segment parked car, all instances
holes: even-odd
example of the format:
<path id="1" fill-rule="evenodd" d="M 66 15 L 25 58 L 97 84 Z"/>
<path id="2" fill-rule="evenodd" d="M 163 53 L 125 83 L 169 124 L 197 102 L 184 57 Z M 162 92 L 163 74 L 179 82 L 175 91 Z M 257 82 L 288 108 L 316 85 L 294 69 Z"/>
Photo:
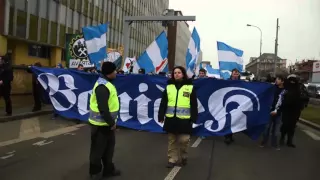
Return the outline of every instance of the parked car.
<path id="1" fill-rule="evenodd" d="M 320 98 L 320 84 L 308 84 L 307 90 L 308 92 L 310 97 L 319 98 Z"/>

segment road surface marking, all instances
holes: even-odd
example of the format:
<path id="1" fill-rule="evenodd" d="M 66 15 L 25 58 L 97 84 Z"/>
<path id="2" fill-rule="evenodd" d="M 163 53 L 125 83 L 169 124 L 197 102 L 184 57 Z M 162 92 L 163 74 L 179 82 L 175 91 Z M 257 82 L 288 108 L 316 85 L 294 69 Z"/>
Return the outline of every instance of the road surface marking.
<path id="1" fill-rule="evenodd" d="M 4 159 L 2 160 L 7 159 L 12 157 L 16 154 L 13 154 L 17 151 L 13 151 L 5 153 L 8 154 L 6 156 L 2 156 L 1 159 Z"/>
<path id="2" fill-rule="evenodd" d="M 71 126 L 67 127 L 54 130 L 42 133 L 39 137 L 45 138 L 49 138 L 55 136 L 68 133 L 75 131 L 79 129 L 79 127 L 85 126 L 85 124 L 77 124 L 79 125 Z"/>
<path id="3" fill-rule="evenodd" d="M 37 117 L 33 118 L 32 118 L 21 120 L 20 130 L 19 137 L 20 138 L 33 134 L 38 134 L 42 133 L 40 131 L 39 118 Z"/>
<path id="4" fill-rule="evenodd" d="M 176 166 L 175 166 L 165 178 L 164 180 L 173 180 L 174 178 L 180 170 L 182 167 Z M 195 148 L 198 147 L 198 146 L 202 140 L 202 138 L 200 137 L 198 137 L 191 147 Z"/>
<path id="5" fill-rule="evenodd" d="M 308 130 L 303 130 L 305 133 L 313 139 L 317 141 L 320 141 L 320 136 L 319 136 L 316 134 Z"/>
<path id="6" fill-rule="evenodd" d="M 65 128 L 57 129 L 59 130 L 54 130 L 39 134 L 26 135 L 26 136 L 15 139 L 10 140 L 2 142 L 0 142 L 0 147 L 6 146 L 18 143 L 25 141 L 30 140 L 41 137 L 44 138 L 48 138 L 50 137 L 59 135 L 72 132 L 73 131 L 77 130 L 81 127 L 86 125 L 84 124 L 77 124 L 79 125 L 70 126 Z"/>
<path id="7" fill-rule="evenodd" d="M 15 150 L 7 153 L 5 154 L 12 154 L 16 152 Z"/>
<path id="8" fill-rule="evenodd" d="M 76 134 L 74 133 L 66 133 L 63 135 L 69 135 L 74 136 Z"/>
<path id="9" fill-rule="evenodd" d="M 42 140 L 44 141 L 40 141 L 33 144 L 34 145 L 39 146 L 43 146 L 49 144 L 51 144 L 53 141 L 46 142 L 46 140 Z"/>
<path id="10" fill-rule="evenodd" d="M 181 168 L 182 167 L 175 166 L 165 178 L 164 180 L 173 180 L 174 178 L 180 170 Z"/>
<path id="11" fill-rule="evenodd" d="M 202 140 L 202 138 L 198 137 L 196 141 L 195 141 L 191 147 L 195 148 L 198 147 L 198 146 Z"/>
<path id="12" fill-rule="evenodd" d="M 14 156 L 14 154 L 8 154 L 10 155 L 2 156 L 1 159 L 5 160 L 3 159 L 7 159 L 10 158 Z"/>

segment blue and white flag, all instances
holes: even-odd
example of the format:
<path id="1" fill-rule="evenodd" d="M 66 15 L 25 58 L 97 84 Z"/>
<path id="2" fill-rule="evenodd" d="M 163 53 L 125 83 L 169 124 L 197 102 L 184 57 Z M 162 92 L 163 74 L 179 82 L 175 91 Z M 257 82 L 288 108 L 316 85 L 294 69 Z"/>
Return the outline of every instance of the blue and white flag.
<path id="1" fill-rule="evenodd" d="M 149 46 L 145 51 L 139 58 L 137 62 L 138 63 L 140 68 L 144 68 L 146 73 L 149 73 L 154 72 L 157 74 L 160 72 L 166 72 L 164 71 L 168 69 L 166 67 L 168 63 L 167 55 L 168 57 L 168 42 L 167 37 L 165 31 L 163 31 Z"/>
<path id="2" fill-rule="evenodd" d="M 220 73 L 219 69 L 213 69 L 211 65 L 207 65 L 203 68 L 207 71 L 207 76 L 210 77 L 212 77 L 220 79 Z"/>
<path id="3" fill-rule="evenodd" d="M 96 69 L 100 69 L 101 63 L 107 59 L 107 47 L 106 34 L 108 29 L 108 25 L 107 23 L 105 24 L 100 24 L 102 25 L 83 27 L 82 29 L 86 45 L 89 58 L 91 62 L 91 63 L 95 64 Z"/>
<path id="4" fill-rule="evenodd" d="M 234 69 L 238 69 L 241 73 L 243 70 L 243 61 L 242 57 L 243 55 L 243 51 L 232 47 L 222 42 L 217 41 L 218 54 L 218 58 L 219 64 L 220 74 L 223 79 L 229 79 L 231 75 L 231 71 Z"/>
<path id="5" fill-rule="evenodd" d="M 198 62 L 198 57 L 200 53 L 200 37 L 195 27 L 192 32 L 188 47 L 186 55 L 186 64 L 187 74 L 190 78 L 194 75 L 197 75 L 198 73 L 199 67 L 201 62 Z"/>
<path id="6" fill-rule="evenodd" d="M 194 85 L 197 93 L 199 118 L 194 126 L 194 134 L 201 136 L 219 136 L 244 131 L 252 138 L 257 138 L 263 130 L 265 125 L 269 122 L 270 115 L 270 109 L 273 99 L 274 86 L 266 83 L 224 80 L 220 80 L 208 78 L 194 80 Z M 128 128 L 153 132 L 162 132 L 162 124 L 158 122 L 158 112 L 162 95 L 168 79 L 161 76 L 135 75 L 118 75 L 114 83 L 117 89 L 120 100 L 120 109 L 117 124 Z M 79 119 L 83 121 L 88 121 L 89 101 L 93 86 L 99 75 L 65 69 L 57 69 L 32 67 L 32 71 L 37 75 L 39 81 L 48 94 L 55 109 L 58 114 L 67 118 Z"/>

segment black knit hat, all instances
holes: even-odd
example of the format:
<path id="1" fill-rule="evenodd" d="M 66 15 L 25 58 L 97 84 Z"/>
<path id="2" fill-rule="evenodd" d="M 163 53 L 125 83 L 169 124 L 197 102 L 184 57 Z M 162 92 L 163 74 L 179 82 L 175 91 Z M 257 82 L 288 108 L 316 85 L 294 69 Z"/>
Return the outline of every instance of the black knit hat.
<path id="1" fill-rule="evenodd" d="M 105 62 L 102 64 L 101 71 L 103 75 L 107 75 L 110 74 L 116 70 L 116 65 L 113 63 L 108 61 L 106 62 Z"/>

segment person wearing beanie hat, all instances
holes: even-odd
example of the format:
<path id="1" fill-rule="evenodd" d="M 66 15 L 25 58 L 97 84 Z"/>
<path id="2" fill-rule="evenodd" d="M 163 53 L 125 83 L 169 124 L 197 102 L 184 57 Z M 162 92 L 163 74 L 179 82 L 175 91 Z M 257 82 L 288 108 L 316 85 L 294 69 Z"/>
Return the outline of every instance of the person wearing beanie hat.
<path id="1" fill-rule="evenodd" d="M 115 145 L 115 138 L 116 122 L 118 113 L 120 106 L 117 91 L 115 87 L 112 82 L 116 77 L 116 66 L 111 62 L 103 62 L 101 69 L 101 75 L 96 82 L 93 88 L 91 97 L 90 98 L 90 109 L 89 122 L 91 125 L 91 136 L 90 159 L 90 164 L 89 171 L 91 178 L 95 180 L 100 179 L 105 177 L 116 176 L 122 175 L 120 171 L 116 169 L 113 163 L 113 156 Z M 101 170 L 102 172 L 102 177 L 101 177 Z"/>
<path id="2" fill-rule="evenodd" d="M 283 145 L 285 140 L 286 137 L 287 139 L 287 146 L 293 148 L 297 147 L 293 144 L 293 139 L 297 122 L 298 122 L 300 114 L 301 102 L 301 100 L 300 95 L 301 97 L 300 89 L 298 81 L 297 76 L 293 74 L 292 74 L 290 75 L 289 75 L 284 83 L 284 86 L 286 90 L 286 92 L 284 95 L 282 107 L 281 106 L 282 112 L 282 120 L 281 133 L 280 144 Z"/>

